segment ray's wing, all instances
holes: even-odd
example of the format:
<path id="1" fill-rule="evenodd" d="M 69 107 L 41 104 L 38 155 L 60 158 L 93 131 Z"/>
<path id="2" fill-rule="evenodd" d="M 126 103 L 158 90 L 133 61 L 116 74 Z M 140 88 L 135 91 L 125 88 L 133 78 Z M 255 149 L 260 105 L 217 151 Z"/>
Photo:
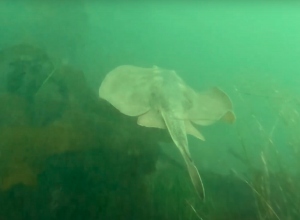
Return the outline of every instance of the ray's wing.
<path id="1" fill-rule="evenodd" d="M 100 98 L 105 99 L 121 112 L 129 116 L 136 116 L 146 113 L 150 108 L 149 103 L 149 99 L 151 92 L 151 83 L 153 80 L 153 68 L 142 68 L 129 65 L 122 65 L 109 72 L 103 81 L 99 89 L 99 94 Z"/>
<path id="2" fill-rule="evenodd" d="M 189 120 L 196 124 L 204 126 L 212 124 L 221 119 L 229 123 L 233 123 L 235 120 L 235 115 L 233 112 L 232 103 L 229 97 L 223 91 L 216 87 L 202 93 L 198 93 L 191 89 L 192 88 L 187 88 L 188 97 L 191 103 L 190 107 L 186 113 Z"/>

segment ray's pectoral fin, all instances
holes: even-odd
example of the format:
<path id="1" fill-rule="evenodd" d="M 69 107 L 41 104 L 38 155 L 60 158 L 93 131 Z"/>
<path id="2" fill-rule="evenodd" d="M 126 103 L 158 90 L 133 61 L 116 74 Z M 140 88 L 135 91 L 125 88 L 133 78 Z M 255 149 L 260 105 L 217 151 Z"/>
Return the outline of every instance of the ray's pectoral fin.
<path id="1" fill-rule="evenodd" d="M 213 124 L 219 120 L 222 120 L 228 123 L 233 123 L 236 117 L 232 110 L 233 109 L 231 100 L 230 99 L 225 92 L 216 87 L 205 92 L 203 93 L 194 93 L 192 96 L 193 103 L 193 107 L 188 111 L 189 119 L 196 124 L 204 126 Z"/>
<path id="2" fill-rule="evenodd" d="M 137 124 L 141 126 L 150 127 L 165 129 L 166 129 L 166 126 L 164 121 L 162 117 L 159 113 L 152 109 L 150 110 L 144 114 L 138 117 L 138 119 Z"/>
<path id="3" fill-rule="evenodd" d="M 146 113 L 150 108 L 149 103 L 149 99 L 151 91 L 151 80 L 153 77 L 153 70 L 149 68 L 142 68 L 128 65 L 124 65 L 116 68 L 107 74 L 101 85 L 99 89 L 99 97 L 107 101 L 116 108 L 122 113 L 129 116 L 136 116 Z"/>
<path id="4" fill-rule="evenodd" d="M 236 117 L 232 110 L 230 110 L 226 112 L 221 119 L 225 122 L 230 124 L 234 123 L 234 122 L 236 118 Z"/>

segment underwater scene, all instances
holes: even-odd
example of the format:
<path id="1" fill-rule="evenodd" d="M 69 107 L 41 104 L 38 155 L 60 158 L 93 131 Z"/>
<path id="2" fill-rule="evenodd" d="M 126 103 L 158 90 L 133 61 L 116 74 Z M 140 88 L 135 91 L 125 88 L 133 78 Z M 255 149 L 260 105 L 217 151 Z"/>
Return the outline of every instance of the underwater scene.
<path id="1" fill-rule="evenodd" d="M 300 220 L 300 212 L 300 6 L 297 2 L 210 3 L 203 1 L 96 1 L 76 0 L 70 1 L 2 0 L 0 7 L 0 220 L 95 220 L 169 220 Z"/>

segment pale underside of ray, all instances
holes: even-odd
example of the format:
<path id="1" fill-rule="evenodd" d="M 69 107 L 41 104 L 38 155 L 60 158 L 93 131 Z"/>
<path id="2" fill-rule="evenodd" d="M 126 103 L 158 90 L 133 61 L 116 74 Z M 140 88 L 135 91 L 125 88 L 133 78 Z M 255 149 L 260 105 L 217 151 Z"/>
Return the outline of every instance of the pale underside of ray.
<path id="1" fill-rule="evenodd" d="M 99 96 L 110 103 L 122 113 L 129 116 L 138 116 L 138 124 L 142 126 L 166 129 L 165 123 L 159 112 L 151 107 L 150 100 L 152 92 L 152 85 L 155 81 L 155 77 L 154 73 L 158 67 L 150 68 L 144 68 L 128 65 L 124 65 L 116 68 L 107 74 L 99 89 Z M 199 139 L 204 140 L 203 135 L 191 124 L 193 123 L 204 126 L 210 125 L 222 119 L 227 122 L 231 123 L 235 121 L 235 116 L 232 110 L 232 103 L 228 96 L 218 88 L 213 88 L 207 91 L 200 93 L 196 92 L 191 88 L 184 84 L 180 84 L 181 91 L 191 104 L 186 107 L 183 114 L 176 115 L 177 119 L 185 121 L 186 133 L 194 136 Z M 184 81 L 180 81 L 177 83 L 181 83 Z M 186 106 L 183 102 L 182 106 Z"/>

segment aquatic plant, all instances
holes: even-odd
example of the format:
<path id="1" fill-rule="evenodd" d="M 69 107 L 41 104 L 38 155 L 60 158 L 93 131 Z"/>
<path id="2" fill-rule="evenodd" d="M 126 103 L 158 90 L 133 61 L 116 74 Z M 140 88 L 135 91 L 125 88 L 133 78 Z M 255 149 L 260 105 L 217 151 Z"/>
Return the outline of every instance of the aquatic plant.
<path id="1" fill-rule="evenodd" d="M 252 189 L 256 200 L 258 219 L 299 219 L 300 213 L 296 207 L 300 204 L 299 196 L 300 194 L 299 189 L 294 187 L 299 179 L 299 160 L 297 160 L 299 148 L 298 141 L 299 122 L 300 118 L 298 113 L 299 105 L 298 99 L 288 92 L 279 91 L 278 85 L 271 84 L 271 89 L 267 92 L 265 91 L 260 95 L 256 93 L 260 90 L 258 88 L 254 94 L 250 92 L 241 92 L 237 89 L 240 99 L 248 108 L 252 117 L 251 126 L 256 126 L 257 133 L 252 133 L 260 142 L 259 146 L 255 146 L 255 149 L 260 152 L 259 156 L 260 164 L 255 163 L 253 158 L 249 157 L 250 145 L 246 146 L 245 141 L 243 141 L 243 135 L 240 134 L 241 142 L 245 156 L 240 156 L 235 152 L 230 151 L 232 155 L 246 165 L 249 169 L 246 177 L 242 177 L 238 174 L 236 175 Z M 258 118 L 254 112 L 253 107 L 250 107 L 246 100 L 245 95 L 250 96 L 257 96 L 263 99 L 266 99 L 269 107 L 273 111 L 269 114 L 273 117 L 268 133 L 263 121 Z M 295 171 L 286 165 L 286 155 L 290 155 L 289 158 L 297 163 Z M 266 89 L 269 84 L 264 84 Z M 281 150 L 285 147 L 285 151 Z"/>

